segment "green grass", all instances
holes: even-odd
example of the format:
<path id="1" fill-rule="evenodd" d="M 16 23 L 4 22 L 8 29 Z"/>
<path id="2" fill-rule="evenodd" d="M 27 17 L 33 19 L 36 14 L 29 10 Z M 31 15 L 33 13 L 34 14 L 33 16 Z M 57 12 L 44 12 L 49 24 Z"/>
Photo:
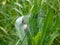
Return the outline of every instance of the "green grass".
<path id="1" fill-rule="evenodd" d="M 0 0 L 0 45 L 24 45 L 25 43 L 25 42 L 29 44 L 27 45 L 60 45 L 60 0 L 1 0 L 3 1 Z M 29 29 L 27 30 L 30 30 L 26 32 L 26 36 L 28 37 L 24 37 L 24 38 L 21 42 L 21 40 L 17 34 L 18 33 L 15 27 L 15 20 L 19 17 L 23 15 L 31 15 L 31 18 L 30 16 L 29 21 L 28 26 L 29 24 Z M 25 41 L 26 39 L 27 41 Z"/>

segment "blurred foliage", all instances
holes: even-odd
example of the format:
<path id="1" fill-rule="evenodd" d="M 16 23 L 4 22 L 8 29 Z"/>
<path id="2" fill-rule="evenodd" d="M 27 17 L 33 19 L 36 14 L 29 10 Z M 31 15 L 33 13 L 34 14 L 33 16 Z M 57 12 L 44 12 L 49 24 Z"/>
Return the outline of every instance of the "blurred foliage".
<path id="1" fill-rule="evenodd" d="M 29 19 L 29 28 L 30 32 L 26 32 L 28 33 L 27 36 L 28 41 L 27 39 L 28 43 L 27 41 L 28 45 L 60 45 L 60 0 L 0 0 L 0 45 L 22 45 L 22 43 L 24 40 L 21 42 L 19 36 L 18 38 L 17 32 L 15 28 L 15 20 L 19 17 L 25 15 L 31 15 L 31 17 Z"/>

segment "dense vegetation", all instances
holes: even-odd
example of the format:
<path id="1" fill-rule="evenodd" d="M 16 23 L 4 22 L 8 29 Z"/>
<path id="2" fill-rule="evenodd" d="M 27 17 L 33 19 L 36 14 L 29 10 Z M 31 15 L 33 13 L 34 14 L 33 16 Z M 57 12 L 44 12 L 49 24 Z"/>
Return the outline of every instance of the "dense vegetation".
<path id="1" fill-rule="evenodd" d="M 25 45 L 25 43 L 29 43 L 26 45 L 60 45 L 60 0 L 0 0 L 0 45 Z M 29 31 L 26 31 L 26 35 L 22 41 L 21 40 L 17 34 L 17 30 L 15 28 L 15 20 L 19 17 L 23 15 L 31 15 L 31 18 L 30 16 L 29 21 L 28 26 L 29 24 L 29 29 L 27 29 L 31 31 L 27 32 Z M 28 41 L 23 41 L 26 40 Z"/>

